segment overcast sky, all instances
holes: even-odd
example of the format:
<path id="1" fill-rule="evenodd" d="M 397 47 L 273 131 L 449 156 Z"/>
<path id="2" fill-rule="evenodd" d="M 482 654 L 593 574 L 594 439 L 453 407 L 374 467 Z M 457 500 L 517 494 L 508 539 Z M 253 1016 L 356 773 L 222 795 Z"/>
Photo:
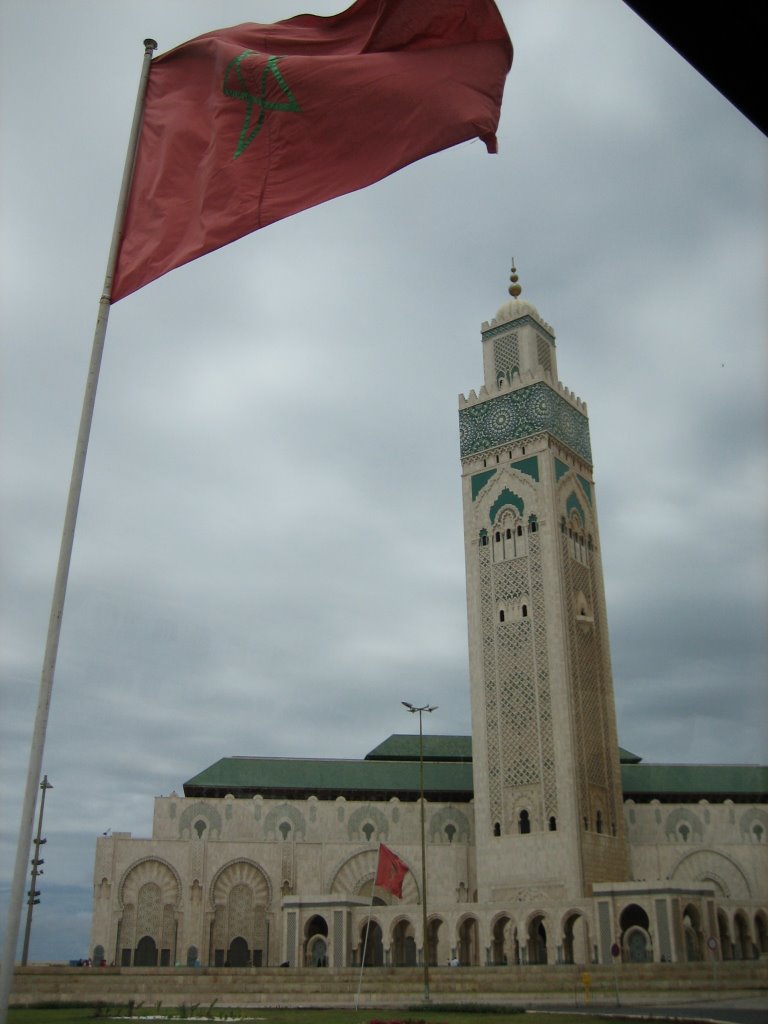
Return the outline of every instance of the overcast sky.
<path id="1" fill-rule="evenodd" d="M 109 828 L 150 835 L 153 796 L 168 793 L 224 754 L 360 757 L 389 734 L 414 728 L 399 701 L 438 703 L 430 731 L 466 734 L 469 717 L 457 395 L 482 384 L 480 325 L 505 301 L 511 255 L 516 257 L 524 294 L 556 329 L 561 380 L 589 404 L 621 745 L 654 762 L 754 762 L 766 759 L 766 176 L 766 139 L 619 0 L 501 0 L 515 52 L 493 158 L 479 141 L 428 158 L 369 188 L 281 222 L 160 279 L 112 309 L 77 532 L 43 769 L 54 786 L 46 801 L 46 863 L 31 950 L 32 960 L 87 955 L 94 838 Z M 145 37 L 155 36 L 161 52 L 210 28 L 301 13 L 284 0 L 12 2 L 0 8 L 1 505 L 0 668 L 2 687 L 2 897 L 7 897 L 76 428 Z M 315 13 L 335 13 L 344 3 L 315 0 Z"/>

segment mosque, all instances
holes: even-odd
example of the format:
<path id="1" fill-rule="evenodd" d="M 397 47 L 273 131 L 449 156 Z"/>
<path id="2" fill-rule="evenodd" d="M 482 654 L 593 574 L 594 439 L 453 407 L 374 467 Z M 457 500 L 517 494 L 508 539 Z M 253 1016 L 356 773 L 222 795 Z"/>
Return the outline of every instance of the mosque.
<path id="1" fill-rule="evenodd" d="M 93 959 L 123 965 L 327 966 L 423 964 L 516 965 L 755 958 L 768 955 L 768 767 L 648 764 L 618 746 L 587 406 L 558 380 L 554 331 L 522 294 L 513 266 L 509 298 L 482 328 L 484 384 L 459 401 L 468 617 L 472 736 L 423 737 L 427 900 L 422 869 L 419 737 L 392 735 L 359 761 L 226 756 L 184 783 L 184 794 L 156 798 L 151 838 L 116 832 L 98 839 L 94 866 Z M 379 843 L 385 843 L 408 867 L 401 899 L 375 884 Z"/>

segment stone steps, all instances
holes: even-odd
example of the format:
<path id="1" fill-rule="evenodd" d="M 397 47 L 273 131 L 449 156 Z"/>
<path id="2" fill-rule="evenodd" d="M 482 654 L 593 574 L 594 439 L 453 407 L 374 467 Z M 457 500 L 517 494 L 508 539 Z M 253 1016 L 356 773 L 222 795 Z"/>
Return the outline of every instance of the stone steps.
<path id="1" fill-rule="evenodd" d="M 358 969 L 202 968 L 77 968 L 45 966 L 30 966 L 16 969 L 11 1003 L 18 1006 L 41 1002 L 127 1003 L 130 999 L 149 1005 L 209 1004 L 215 999 L 220 1006 L 352 1006 L 360 979 Z M 641 1002 L 698 997 L 708 1000 L 725 993 L 755 993 L 768 989 L 768 962 L 763 960 L 705 964 L 623 964 L 616 967 L 589 967 L 592 1003 L 614 1004 L 617 983 L 622 996 Z M 464 1002 L 481 1001 L 516 1004 L 585 1001 L 580 968 L 573 965 L 482 968 L 430 968 L 430 988 L 433 1002 Z M 421 1003 L 423 992 L 423 972 L 421 968 L 367 968 L 363 975 L 361 1006 L 406 1006 Z"/>

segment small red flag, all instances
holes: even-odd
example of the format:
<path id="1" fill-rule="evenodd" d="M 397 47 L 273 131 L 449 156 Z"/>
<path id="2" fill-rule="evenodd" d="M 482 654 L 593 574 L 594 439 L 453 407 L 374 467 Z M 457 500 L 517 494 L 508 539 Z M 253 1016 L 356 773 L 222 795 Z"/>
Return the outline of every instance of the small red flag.
<path id="1" fill-rule="evenodd" d="M 396 897 L 401 898 L 403 879 L 410 869 L 399 857 L 384 844 L 380 844 L 378 864 L 375 885 L 386 889 Z"/>
<path id="2" fill-rule="evenodd" d="M 245 24 L 201 36 L 152 60 L 134 175 L 112 291 L 113 303 L 173 269 L 264 226 L 335 197 L 360 189 L 427 155 L 479 136 L 493 153 L 505 78 L 511 64 L 512 48 L 502 19 L 492 0 L 358 0 L 346 11 L 331 17 L 303 15 L 270 25 Z"/>

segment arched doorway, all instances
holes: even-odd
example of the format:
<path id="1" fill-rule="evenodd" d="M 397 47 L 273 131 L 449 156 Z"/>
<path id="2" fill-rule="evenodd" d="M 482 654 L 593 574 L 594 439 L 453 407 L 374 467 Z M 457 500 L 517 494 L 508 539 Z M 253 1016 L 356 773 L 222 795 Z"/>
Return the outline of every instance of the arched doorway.
<path id="1" fill-rule="evenodd" d="M 703 935 L 701 929 L 701 921 L 698 908 L 690 904 L 685 907 L 683 914 L 683 923 L 686 959 L 689 963 L 703 960 Z"/>
<path id="2" fill-rule="evenodd" d="M 213 912 L 209 936 L 208 962 L 212 965 L 219 966 L 232 962 L 232 947 L 236 940 L 242 940 L 247 950 L 246 962 L 262 966 L 267 937 L 266 910 L 271 898 L 270 884 L 264 871 L 256 864 L 247 860 L 234 860 L 223 866 L 214 877 L 210 891 L 211 908 Z M 235 945 L 235 956 L 242 960 L 242 943 Z"/>
<path id="3" fill-rule="evenodd" d="M 510 918 L 507 916 L 501 916 L 495 921 L 492 931 L 491 961 L 493 965 L 506 965 L 509 961 L 508 952 L 506 946 L 506 933 L 507 927 L 510 923 Z"/>
<path id="4" fill-rule="evenodd" d="M 755 924 L 755 935 L 756 943 L 759 955 L 765 955 L 768 951 L 768 922 L 766 914 L 762 911 L 758 911 L 755 915 L 754 926 Z"/>
<path id="5" fill-rule="evenodd" d="M 545 927 L 543 915 L 537 915 L 531 921 L 528 928 L 528 939 L 527 943 L 528 951 L 528 964 L 547 964 L 548 960 L 547 943 L 547 932 Z"/>
<path id="6" fill-rule="evenodd" d="M 717 911 L 718 932 L 720 944 L 721 958 L 724 960 L 732 960 L 733 954 L 730 931 L 728 920 L 724 911 L 721 909 Z"/>
<path id="7" fill-rule="evenodd" d="M 360 934 L 360 946 L 361 956 L 364 956 L 364 966 L 383 966 L 384 960 L 382 931 L 377 922 L 372 921 L 363 925 Z"/>
<path id="8" fill-rule="evenodd" d="M 476 918 L 468 917 L 463 920 L 459 927 L 458 958 L 461 966 L 479 966 L 478 924 Z"/>
<path id="9" fill-rule="evenodd" d="M 327 946 L 328 926 L 326 920 L 320 915 L 313 915 L 305 926 L 305 965 L 315 967 L 324 967 L 328 966 L 327 957 Z"/>
<path id="10" fill-rule="evenodd" d="M 417 966 L 415 934 L 413 926 L 409 920 L 403 919 L 396 924 L 392 934 L 392 962 L 394 966 Z"/>
<path id="11" fill-rule="evenodd" d="M 743 911 L 739 910 L 734 917 L 735 949 L 735 959 L 752 959 L 753 953 L 748 921 Z"/>
<path id="12" fill-rule="evenodd" d="M 176 961 L 177 909 L 179 905 L 181 886 L 178 876 L 165 862 L 150 857 L 136 862 L 125 873 L 119 887 L 121 914 L 119 934 L 119 947 L 116 951 L 121 965 L 166 966 Z"/>
<path id="13" fill-rule="evenodd" d="M 327 942 L 324 936 L 317 935 L 309 941 L 307 959 L 308 966 L 317 967 L 328 967 L 327 956 Z"/>
<path id="14" fill-rule="evenodd" d="M 186 966 L 191 967 L 199 966 L 199 952 L 197 947 L 193 945 L 188 947 L 186 961 Z"/>
<path id="15" fill-rule="evenodd" d="M 637 904 L 630 904 L 622 912 L 620 916 L 621 942 L 624 960 L 631 962 L 650 962 L 653 958 L 652 945 L 649 932 L 649 919 L 645 910 Z"/>
<path id="16" fill-rule="evenodd" d="M 157 946 L 154 940 L 151 936 L 145 935 L 139 941 L 134 953 L 134 966 L 149 966 L 153 967 L 157 966 L 158 958 Z"/>
<path id="17" fill-rule="evenodd" d="M 437 917 L 431 919 L 428 923 L 427 937 L 428 959 L 428 963 L 432 966 L 436 966 L 439 964 L 445 965 L 450 957 L 450 948 L 443 941 L 443 921 Z"/>
<path id="18" fill-rule="evenodd" d="M 569 964 L 587 964 L 591 963 L 588 922 L 582 914 L 572 913 L 565 920 L 563 930 L 563 945 L 562 954 L 563 962 Z"/>
<path id="19" fill-rule="evenodd" d="M 231 942 L 228 948 L 227 957 L 225 966 L 236 967 L 244 967 L 250 965 L 249 947 L 246 939 L 241 936 L 236 936 Z"/>

